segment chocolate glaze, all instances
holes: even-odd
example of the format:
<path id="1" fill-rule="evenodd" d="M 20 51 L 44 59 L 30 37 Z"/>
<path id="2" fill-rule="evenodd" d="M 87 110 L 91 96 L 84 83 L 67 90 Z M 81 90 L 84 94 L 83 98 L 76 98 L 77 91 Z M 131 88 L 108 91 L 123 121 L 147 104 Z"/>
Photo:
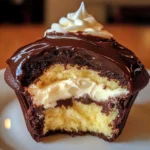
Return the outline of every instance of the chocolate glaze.
<path id="1" fill-rule="evenodd" d="M 46 69 L 51 65 L 58 63 L 65 64 L 70 64 L 74 65 L 77 64 L 81 67 L 82 66 L 86 66 L 91 69 L 98 71 L 100 75 L 105 76 L 111 79 L 115 79 L 119 80 L 121 86 L 127 85 L 131 90 L 132 95 L 137 92 L 145 86 L 148 82 L 149 76 L 144 67 L 135 55 L 131 51 L 119 44 L 113 39 L 102 39 L 102 38 L 89 35 L 84 35 L 80 33 L 72 34 L 74 33 L 65 33 L 67 34 L 58 33 L 52 32 L 54 33 L 49 34 L 45 37 L 35 42 L 21 48 L 17 50 L 11 58 L 7 62 L 14 77 L 18 85 L 18 89 L 22 89 L 22 87 L 27 86 L 41 75 L 45 69 Z M 136 81 L 142 81 L 144 82 L 138 82 L 138 86 Z"/>

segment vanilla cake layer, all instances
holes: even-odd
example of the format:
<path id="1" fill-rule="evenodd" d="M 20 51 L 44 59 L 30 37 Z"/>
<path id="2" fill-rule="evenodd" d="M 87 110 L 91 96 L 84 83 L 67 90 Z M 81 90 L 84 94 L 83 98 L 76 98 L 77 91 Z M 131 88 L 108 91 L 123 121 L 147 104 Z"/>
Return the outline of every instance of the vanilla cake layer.
<path id="1" fill-rule="evenodd" d="M 111 80 L 106 77 L 100 77 L 100 72 L 95 71 L 91 69 L 90 68 L 89 70 L 87 66 L 83 66 L 81 67 L 78 65 L 74 65 L 66 64 L 68 65 L 60 64 L 55 64 L 51 66 L 37 79 L 36 85 L 39 87 L 42 87 L 48 84 L 52 83 L 56 81 L 65 80 L 71 78 L 88 78 L 92 81 L 98 84 L 105 84 L 108 88 L 113 89 L 115 89 L 119 87 L 119 81 L 117 80 Z M 124 85 L 125 87 L 123 88 L 128 88 Z"/>
<path id="2" fill-rule="evenodd" d="M 101 77 L 98 72 L 89 69 L 85 66 L 79 68 L 77 65 L 73 66 L 69 65 L 64 66 L 63 64 L 55 64 L 47 69 L 35 82 L 29 85 L 26 89 L 32 97 L 33 103 L 36 107 L 42 106 L 44 109 L 44 118 L 43 135 L 51 131 L 58 131 L 56 130 L 65 131 L 71 133 L 86 132 L 105 135 L 109 139 L 119 132 L 119 129 L 114 127 L 114 121 L 120 116 L 119 111 L 117 107 L 118 99 L 124 98 L 128 96 L 129 92 L 126 86 L 122 87 L 120 86 L 118 81 L 112 80 L 105 77 Z M 107 113 L 103 110 L 105 106 L 108 102 L 114 106 L 108 109 Z M 61 105 L 58 104 L 61 100 Z"/>
<path id="3" fill-rule="evenodd" d="M 50 131 L 55 131 L 59 130 L 62 131 L 66 131 L 70 133 L 87 132 L 89 132 L 97 134 L 102 134 L 108 138 L 108 139 L 112 138 L 113 135 L 118 133 L 119 131 L 119 129 L 115 129 L 113 126 L 113 122 L 118 116 L 118 110 L 115 106 L 110 112 L 108 116 L 104 113 L 102 113 L 103 106 L 98 106 L 98 105 L 94 103 L 88 104 L 84 104 L 81 102 L 77 101 L 73 101 L 73 102 L 72 106 L 67 107 L 67 108 L 63 106 L 54 108 L 50 108 L 44 111 L 45 118 L 44 121 L 44 126 L 43 130 L 44 134 L 45 134 Z"/>
<path id="4" fill-rule="evenodd" d="M 109 80 L 105 77 L 101 77 L 96 71 L 86 69 L 86 66 L 79 69 L 78 66 L 73 66 L 67 65 L 65 69 L 64 65 L 57 64 L 53 66 L 52 66 L 46 71 L 43 74 L 37 81 L 37 82 L 30 84 L 27 90 L 32 96 L 33 102 L 33 104 L 37 106 L 41 106 L 41 105 L 46 109 L 51 107 L 52 108 L 56 106 L 57 105 L 57 101 L 62 100 L 66 101 L 65 100 L 73 98 L 80 98 L 84 96 L 84 95 L 88 95 L 92 100 L 96 102 L 107 101 L 110 99 L 125 97 L 129 94 L 127 87 L 123 87 L 119 86 L 118 82 L 114 80 Z"/>

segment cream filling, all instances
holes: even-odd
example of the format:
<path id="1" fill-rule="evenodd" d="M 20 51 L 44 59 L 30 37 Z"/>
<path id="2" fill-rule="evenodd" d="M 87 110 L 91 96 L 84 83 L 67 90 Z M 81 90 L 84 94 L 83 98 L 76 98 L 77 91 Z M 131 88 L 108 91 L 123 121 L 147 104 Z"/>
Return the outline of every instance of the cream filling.
<path id="1" fill-rule="evenodd" d="M 115 89 L 110 89 L 104 86 L 106 85 L 102 84 L 97 84 L 93 81 L 88 78 L 72 78 L 68 79 L 59 81 L 56 81 L 48 85 L 46 85 L 43 87 L 39 87 L 35 84 L 31 84 L 28 88 L 28 92 L 32 95 L 33 99 L 33 103 L 37 106 L 43 105 L 45 109 L 49 108 L 53 108 L 57 105 L 57 101 L 61 100 L 65 100 L 73 97 L 76 98 L 80 98 L 86 94 L 88 94 L 92 100 L 97 101 L 95 102 L 105 101 L 109 99 L 111 96 L 111 98 L 115 98 L 121 96 L 127 95 L 129 92 L 127 89 L 119 87 Z"/>

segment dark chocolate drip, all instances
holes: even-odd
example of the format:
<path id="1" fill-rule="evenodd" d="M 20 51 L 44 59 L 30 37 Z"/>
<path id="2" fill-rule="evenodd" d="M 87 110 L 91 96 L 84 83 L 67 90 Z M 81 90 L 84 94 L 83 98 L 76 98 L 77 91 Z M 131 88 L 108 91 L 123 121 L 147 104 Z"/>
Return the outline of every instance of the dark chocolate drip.
<path id="1" fill-rule="evenodd" d="M 27 86 L 38 77 L 39 77 L 48 66 L 58 63 L 66 64 L 70 64 L 74 65 L 77 64 L 80 66 L 86 66 L 89 68 L 100 72 L 100 75 L 108 77 L 110 79 L 115 79 L 119 80 L 121 85 L 127 85 L 131 88 L 132 94 L 138 91 L 145 86 L 148 82 L 149 76 L 144 67 L 135 55 L 131 51 L 117 43 L 114 39 L 105 39 L 89 35 L 84 35 L 80 33 L 75 34 L 71 33 L 64 34 L 60 33 L 52 32 L 54 33 L 49 34 L 45 37 L 35 42 L 21 48 L 17 51 L 14 54 L 7 62 L 14 77 L 20 89 L 23 86 Z M 137 85 L 139 86 L 135 86 L 136 81 L 140 80 L 144 82 Z"/>

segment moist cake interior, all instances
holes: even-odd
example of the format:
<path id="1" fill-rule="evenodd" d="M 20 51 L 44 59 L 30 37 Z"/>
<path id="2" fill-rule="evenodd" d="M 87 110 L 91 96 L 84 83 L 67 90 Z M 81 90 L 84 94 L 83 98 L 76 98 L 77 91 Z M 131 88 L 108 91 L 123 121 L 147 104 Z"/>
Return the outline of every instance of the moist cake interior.
<path id="1" fill-rule="evenodd" d="M 25 90 L 31 95 L 33 102 L 35 108 L 40 106 L 44 107 L 43 114 L 44 112 L 44 120 L 43 135 L 50 131 L 54 131 L 58 130 L 70 132 L 70 133 L 87 132 L 101 134 L 111 139 L 114 134 L 118 134 L 119 129 L 115 128 L 114 124 L 115 120 L 119 117 L 119 110 L 116 105 L 124 98 L 128 97 L 129 91 L 127 86 L 120 86 L 119 81 L 100 76 L 100 73 L 93 70 L 88 69 L 86 66 L 80 67 L 77 65 L 73 66 L 71 65 L 55 64 L 47 69 L 39 78 L 28 86 Z M 103 110 L 105 106 L 106 108 L 106 104 L 111 106 L 107 106 L 107 111 Z"/>

